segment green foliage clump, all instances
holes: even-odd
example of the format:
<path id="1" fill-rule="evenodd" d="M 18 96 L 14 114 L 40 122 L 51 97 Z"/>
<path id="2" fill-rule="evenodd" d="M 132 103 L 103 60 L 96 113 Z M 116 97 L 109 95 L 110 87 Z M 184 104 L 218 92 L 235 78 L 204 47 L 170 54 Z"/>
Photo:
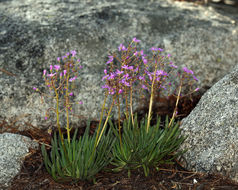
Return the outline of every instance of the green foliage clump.
<path id="1" fill-rule="evenodd" d="M 112 134 L 112 130 L 108 130 L 107 135 L 103 133 L 102 137 L 97 147 L 95 146 L 96 142 L 96 133 L 92 136 L 89 135 L 89 121 L 88 124 L 83 136 L 82 136 L 77 140 L 76 138 L 77 130 L 76 130 L 72 139 L 69 143 L 67 139 L 64 139 L 64 143 L 63 145 L 59 136 L 58 139 L 55 132 L 54 137 L 51 142 L 52 147 L 49 157 L 46 150 L 45 145 L 41 146 L 45 166 L 47 170 L 52 176 L 54 180 L 58 181 L 77 180 L 94 180 L 94 176 L 103 168 L 110 163 L 112 159 L 111 152 L 114 142 Z"/>
<path id="2" fill-rule="evenodd" d="M 113 152 L 114 159 L 111 163 L 117 167 L 112 170 L 115 171 L 120 171 L 124 169 L 128 170 L 128 176 L 130 176 L 130 171 L 142 167 L 144 171 L 145 176 L 148 176 L 150 167 L 156 167 L 160 164 L 173 164 L 173 160 L 184 152 L 180 151 L 176 153 L 174 153 L 180 146 L 186 138 L 180 135 L 181 131 L 178 123 L 172 122 L 169 128 L 168 116 L 166 120 L 164 129 L 160 127 L 160 118 L 157 119 L 157 124 L 154 126 L 150 126 L 147 132 L 147 116 L 140 123 L 140 127 L 136 117 L 135 117 L 133 126 L 131 117 L 123 122 L 123 130 L 121 143 L 118 131 L 114 129 L 114 131 L 117 137 L 114 145 Z M 111 129 L 113 125 L 110 121 Z"/>

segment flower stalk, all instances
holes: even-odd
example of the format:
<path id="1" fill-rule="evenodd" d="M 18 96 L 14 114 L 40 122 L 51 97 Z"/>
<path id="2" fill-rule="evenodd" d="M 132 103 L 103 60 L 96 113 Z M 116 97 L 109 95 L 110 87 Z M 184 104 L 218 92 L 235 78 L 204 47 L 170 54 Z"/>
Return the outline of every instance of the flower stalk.
<path id="1" fill-rule="evenodd" d="M 154 88 L 155 80 L 156 76 L 157 64 L 155 64 L 154 74 L 152 83 L 151 88 L 151 93 L 149 107 L 148 117 L 147 124 L 147 129 L 146 127 L 147 131 L 148 132 L 150 124 L 151 119 L 153 118 L 151 116 L 152 112 L 151 114 L 153 101 L 154 95 Z"/>
<path id="2" fill-rule="evenodd" d="M 70 107 L 69 100 L 69 90 L 68 92 L 69 86 L 69 78 L 70 76 L 69 71 L 69 67 L 67 64 L 67 72 L 66 87 L 65 99 L 66 101 L 66 112 L 67 126 L 66 124 L 67 136 L 68 142 L 70 145 L 70 138 L 71 140 L 70 135 L 70 130 L 71 130 L 69 126 L 69 111 Z"/>
<path id="3" fill-rule="evenodd" d="M 177 109 L 180 98 L 182 86 L 182 83 L 179 87 L 179 91 L 177 96 L 176 103 L 173 113 L 171 120 L 170 118 L 170 122 L 168 126 L 169 127 L 170 127 L 177 113 Z"/>
<path id="4" fill-rule="evenodd" d="M 57 91 L 55 88 L 55 92 L 56 98 L 55 96 L 56 100 L 56 113 L 57 125 L 58 129 L 62 144 L 64 146 L 63 134 L 62 133 L 60 125 L 59 116 L 59 96 Z"/>
<path id="5" fill-rule="evenodd" d="M 114 95 L 113 100 L 113 101 L 107 114 L 107 117 L 104 123 L 104 125 L 98 139 L 96 142 L 96 146 L 98 146 L 99 142 L 106 127 L 108 120 L 110 116 L 110 114 L 114 105 L 115 97 Z"/>

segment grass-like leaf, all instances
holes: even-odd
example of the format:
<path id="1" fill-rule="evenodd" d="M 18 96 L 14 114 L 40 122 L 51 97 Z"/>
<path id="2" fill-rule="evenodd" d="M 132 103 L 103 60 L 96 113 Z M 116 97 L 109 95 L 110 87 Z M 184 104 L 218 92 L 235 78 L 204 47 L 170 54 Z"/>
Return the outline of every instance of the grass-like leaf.
<path id="1" fill-rule="evenodd" d="M 92 136 L 89 135 L 90 122 L 88 122 L 84 135 L 77 139 L 77 129 L 75 132 L 72 139 L 69 144 L 68 139 L 64 139 L 64 144 L 63 146 L 59 136 L 58 139 L 56 133 L 55 133 L 51 142 L 52 148 L 49 155 L 48 155 L 44 144 L 41 148 L 45 166 L 48 172 L 52 175 L 53 179 L 57 181 L 76 180 L 92 180 L 97 173 L 103 168 L 110 163 L 112 159 L 111 150 L 115 141 L 112 134 L 112 130 L 108 130 L 107 134 L 103 133 L 102 137 L 98 145 L 95 150 L 96 137 L 96 133 Z"/>
<path id="2" fill-rule="evenodd" d="M 158 165 L 162 163 L 171 164 L 173 160 L 183 152 L 174 153 L 180 146 L 186 138 L 180 135 L 179 123 L 172 122 L 172 124 L 169 128 L 168 116 L 166 119 L 164 128 L 160 128 L 160 118 L 158 118 L 155 126 L 150 126 L 148 132 L 146 127 L 147 125 L 147 116 L 140 122 L 140 127 L 136 115 L 134 121 L 134 127 L 132 124 L 131 117 L 128 118 L 128 120 L 124 120 L 123 125 L 122 144 L 120 144 L 118 131 L 114 127 L 112 122 L 108 122 L 114 131 L 114 133 L 117 138 L 116 142 L 113 148 L 113 155 L 114 159 L 111 163 L 116 167 L 112 171 L 119 171 L 123 169 L 128 170 L 128 174 L 130 174 L 130 171 L 137 168 L 143 168 L 145 176 L 149 176 L 149 169 L 152 167 L 158 167 Z"/>

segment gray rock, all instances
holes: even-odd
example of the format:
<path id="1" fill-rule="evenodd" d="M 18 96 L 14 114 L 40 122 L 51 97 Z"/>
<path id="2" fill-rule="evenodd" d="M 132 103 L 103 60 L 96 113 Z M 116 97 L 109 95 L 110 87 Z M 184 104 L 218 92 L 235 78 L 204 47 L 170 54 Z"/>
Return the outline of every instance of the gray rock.
<path id="1" fill-rule="evenodd" d="M 43 105 L 39 95 L 33 92 L 32 87 L 39 87 L 44 92 L 49 93 L 40 87 L 43 83 L 42 74 L 43 69 L 57 63 L 56 59 L 71 50 L 76 50 L 85 68 L 81 71 L 81 77 L 76 86 L 75 95 L 75 101 L 83 100 L 84 104 L 75 108 L 74 114 L 99 119 L 104 93 L 101 88 L 103 84 L 101 80 L 109 51 L 115 51 L 121 42 L 129 43 L 134 36 L 143 41 L 140 48 L 147 50 L 154 45 L 163 48 L 172 55 L 172 60 L 179 66 L 186 66 L 193 70 L 200 81 L 199 86 L 211 86 L 225 75 L 235 65 L 238 55 L 237 15 L 228 13 L 218 13 L 213 9 L 192 4 L 161 0 L 150 1 L 146 0 L 121 0 L 117 1 L 109 0 L 84 0 L 80 1 L 74 0 L 65 1 L 57 0 L 32 0 L 12 1 L 0 1 L 0 67 L 1 71 L 0 80 L 0 114 L 2 118 L 9 119 L 22 116 L 21 122 L 26 121 L 38 126 L 43 124 L 48 125 L 52 123 L 55 124 L 55 120 L 44 121 L 44 116 L 46 109 L 54 105 L 49 100 Z M 74 117 L 71 122 L 78 123 L 78 118 Z"/>
<path id="2" fill-rule="evenodd" d="M 35 150 L 38 146 L 38 143 L 37 143 L 33 141 L 29 138 L 21 135 L 9 133 L 2 133 L 4 134 L 0 134 L 0 182 L 0 189 L 8 188 L 6 187 L 10 184 L 12 179 L 19 173 L 20 169 L 25 157 L 26 157 L 29 152 L 29 148 L 34 148 Z"/>
<path id="3" fill-rule="evenodd" d="M 190 114 L 189 116 L 182 120 L 182 124 L 181 127 L 184 135 L 188 135 L 187 139 L 181 148 L 184 149 L 188 148 L 188 152 L 183 156 L 185 157 L 188 169 L 201 172 L 210 172 L 208 173 L 217 172 L 238 181 L 238 149 L 237 145 L 238 141 L 238 64 L 231 73 L 227 75 L 217 83 L 204 94 L 195 108 Z"/>

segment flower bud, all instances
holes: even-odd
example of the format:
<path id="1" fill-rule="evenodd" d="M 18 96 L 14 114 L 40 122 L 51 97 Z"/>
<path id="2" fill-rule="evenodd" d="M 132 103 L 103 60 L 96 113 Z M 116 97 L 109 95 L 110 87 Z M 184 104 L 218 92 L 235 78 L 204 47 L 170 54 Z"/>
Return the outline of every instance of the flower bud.
<path id="1" fill-rule="evenodd" d="M 47 75 L 46 74 L 46 70 L 44 68 L 43 72 L 43 76 Z"/>

